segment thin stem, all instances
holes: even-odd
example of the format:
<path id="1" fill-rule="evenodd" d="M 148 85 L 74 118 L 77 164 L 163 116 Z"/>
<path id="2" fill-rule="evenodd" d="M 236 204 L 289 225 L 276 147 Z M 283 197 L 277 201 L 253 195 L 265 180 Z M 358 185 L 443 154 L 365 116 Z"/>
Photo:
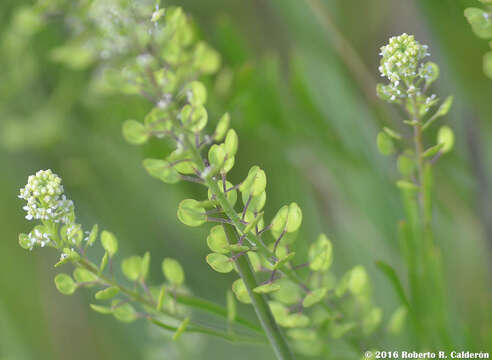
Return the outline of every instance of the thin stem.
<path id="1" fill-rule="evenodd" d="M 256 293 L 252 290 L 258 286 L 255 276 L 248 257 L 244 256 L 240 256 L 236 261 L 237 268 L 247 290 L 258 318 L 273 349 L 276 356 L 279 360 L 284 360 L 293 359 L 292 353 L 275 320 L 264 295 Z M 227 199 L 225 194 L 221 190 L 216 180 L 209 177 L 204 179 L 207 186 L 215 197 L 235 228 L 242 233 L 245 226 Z M 201 154 L 188 137 L 185 137 L 188 149 L 191 151 L 195 164 L 201 173 L 205 167 Z M 251 241 L 255 244 L 259 241 Z M 235 238 L 230 236 L 230 239 Z"/>
<path id="2" fill-rule="evenodd" d="M 293 359 L 293 356 L 283 335 L 275 320 L 264 295 L 254 292 L 253 289 L 256 288 L 258 283 L 248 257 L 246 256 L 241 256 L 236 259 L 236 263 L 240 277 L 241 277 L 251 299 L 251 301 L 260 322 L 278 359 Z M 231 231 L 231 227 L 226 227 L 227 232 Z M 228 238 L 233 238 L 230 234 Z"/>
<path id="3" fill-rule="evenodd" d="M 155 309 L 155 303 L 135 292 L 119 284 L 105 276 L 99 273 L 98 268 L 88 260 L 82 259 L 77 263 L 95 275 L 108 286 L 115 286 L 119 288 L 121 292 L 134 301 L 146 306 L 153 308 L 158 312 L 169 317 L 182 321 L 183 318 L 164 309 Z M 227 319 L 227 310 L 216 304 L 203 299 L 187 295 L 176 293 L 175 300 L 179 303 L 186 306 L 192 307 L 205 312 Z M 234 323 L 253 331 L 259 334 L 264 335 L 261 329 L 255 324 L 240 316 L 236 316 Z"/>

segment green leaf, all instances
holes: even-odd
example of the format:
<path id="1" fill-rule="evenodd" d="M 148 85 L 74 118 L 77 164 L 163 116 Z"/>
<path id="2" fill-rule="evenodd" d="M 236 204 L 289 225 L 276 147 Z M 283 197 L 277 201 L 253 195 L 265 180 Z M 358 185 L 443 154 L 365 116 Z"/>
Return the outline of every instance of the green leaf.
<path id="1" fill-rule="evenodd" d="M 232 290 L 238 300 L 239 301 L 246 304 L 250 304 L 251 303 L 251 299 L 249 295 L 246 287 L 242 279 L 238 279 L 232 283 Z"/>
<path id="2" fill-rule="evenodd" d="M 177 260 L 170 258 L 165 258 L 162 263 L 162 267 L 163 273 L 167 280 L 172 284 L 178 286 L 183 285 L 185 277 L 184 272 L 180 264 Z"/>
<path id="3" fill-rule="evenodd" d="M 405 306 L 401 306 L 396 309 L 396 310 L 391 316 L 390 320 L 389 321 L 387 329 L 390 334 L 396 335 L 400 333 L 405 324 L 408 312 L 408 308 Z"/>
<path id="4" fill-rule="evenodd" d="M 138 256 L 130 256 L 132 257 L 125 258 L 121 263 L 121 267 L 122 271 L 126 278 L 127 278 L 131 281 L 136 281 L 141 275 L 142 264 L 142 260 L 143 259 Z"/>
<path id="5" fill-rule="evenodd" d="M 69 275 L 61 273 L 63 274 L 57 274 L 54 281 L 57 289 L 59 292 L 65 295 L 70 295 L 74 293 L 77 287 L 75 282 L 74 281 Z"/>
<path id="6" fill-rule="evenodd" d="M 113 302 L 112 309 L 113 307 L 113 314 L 116 319 L 122 322 L 128 323 L 131 322 L 135 321 L 137 318 L 137 314 L 135 310 L 131 304 L 127 303 L 122 304 L 121 302 Z"/>
<path id="7" fill-rule="evenodd" d="M 253 290 L 255 293 L 264 294 L 274 292 L 280 290 L 280 285 L 276 283 L 268 283 L 261 285 L 254 288 Z"/>
<path id="8" fill-rule="evenodd" d="M 371 309 L 367 315 L 363 318 L 362 324 L 362 328 L 365 335 L 367 336 L 373 333 L 377 328 L 380 324 L 382 320 L 382 311 L 380 308 L 376 307 L 372 309 Z"/>
<path id="9" fill-rule="evenodd" d="M 333 255 L 332 244 L 328 238 L 324 234 L 320 234 L 316 242 L 311 245 L 309 249 L 309 266 L 311 270 L 316 271 L 323 271 L 328 270 L 332 263 L 333 259 Z"/>
<path id="10" fill-rule="evenodd" d="M 205 209 L 201 206 L 199 202 L 193 199 L 185 199 L 179 204 L 177 214 L 178 219 L 184 224 L 188 226 L 194 227 L 199 226 L 206 222 L 207 217 L 205 211 Z"/>
<path id="11" fill-rule="evenodd" d="M 212 268 L 214 270 L 220 273 L 227 273 L 233 270 L 233 262 L 226 256 L 222 254 L 216 253 L 212 253 L 206 256 L 206 261 Z"/>
<path id="12" fill-rule="evenodd" d="M 113 313 L 113 309 L 109 307 L 102 306 L 94 304 L 90 304 L 90 307 L 95 311 L 102 314 L 109 314 Z"/>
<path id="13" fill-rule="evenodd" d="M 98 300 L 105 300 L 110 299 L 117 295 L 119 293 L 119 289 L 117 286 L 113 286 L 99 291 L 95 294 L 95 298 Z"/>
<path id="14" fill-rule="evenodd" d="M 210 233 L 207 238 L 207 244 L 210 249 L 214 252 L 222 254 L 226 254 L 230 251 L 227 249 L 228 243 L 226 235 L 222 225 L 217 225 L 211 228 Z"/>
<path id="15" fill-rule="evenodd" d="M 466 8 L 464 14 L 468 21 L 471 25 L 474 32 L 478 37 L 485 39 L 492 39 L 492 21 L 489 14 L 483 10 L 478 8 Z"/>
<path id="16" fill-rule="evenodd" d="M 237 311 L 236 308 L 236 304 L 233 293 L 229 290 L 226 293 L 226 298 L 227 316 L 228 322 L 232 323 L 236 319 L 236 315 Z"/>
<path id="17" fill-rule="evenodd" d="M 88 246 L 92 246 L 92 245 L 95 241 L 97 237 L 98 233 L 98 226 L 96 223 L 92 228 L 90 233 L 87 239 L 87 244 Z"/>
<path id="18" fill-rule="evenodd" d="M 149 136 L 146 130 L 144 125 L 135 120 L 128 120 L 123 123 L 122 131 L 124 137 L 127 142 L 135 145 L 139 145 L 145 143 L 148 139 Z"/>
<path id="19" fill-rule="evenodd" d="M 146 159 L 143 161 L 143 165 L 146 171 L 153 177 L 157 178 L 165 183 L 172 184 L 179 182 L 180 176 L 178 172 L 175 167 L 171 165 L 168 161 L 164 160 L 156 159 Z"/>
<path id="20" fill-rule="evenodd" d="M 396 293 L 399 297 L 403 305 L 409 306 L 409 301 L 405 293 L 404 289 L 396 272 L 391 266 L 386 263 L 382 261 L 376 261 L 376 265 L 379 270 L 386 276 L 392 285 Z"/>
<path id="21" fill-rule="evenodd" d="M 214 140 L 218 142 L 223 140 L 224 137 L 230 125 L 230 117 L 229 113 L 225 113 L 221 118 L 218 123 L 214 133 Z"/>
<path id="22" fill-rule="evenodd" d="M 173 340 L 175 341 L 178 340 L 181 335 L 185 332 L 189 322 L 190 322 L 190 318 L 187 318 L 182 321 L 177 330 L 173 336 Z"/>
<path id="23" fill-rule="evenodd" d="M 451 151 L 454 145 L 454 134 L 451 128 L 447 126 L 442 126 L 439 130 L 437 136 L 437 140 L 438 144 L 442 145 L 441 152 L 444 153 Z"/>
<path id="24" fill-rule="evenodd" d="M 377 145 L 379 150 L 382 155 L 386 155 L 387 156 L 393 154 L 395 151 L 395 147 L 393 142 L 389 135 L 384 132 L 380 132 L 377 137 Z"/>
<path id="25" fill-rule="evenodd" d="M 113 233 L 105 230 L 101 232 L 101 242 L 103 247 L 109 255 L 109 257 L 113 257 L 116 252 L 117 252 L 118 248 L 118 243 L 116 238 Z"/>
<path id="26" fill-rule="evenodd" d="M 326 295 L 329 289 L 325 288 L 321 288 L 313 291 L 307 294 L 303 301 L 303 306 L 306 308 L 310 307 L 321 301 Z"/>

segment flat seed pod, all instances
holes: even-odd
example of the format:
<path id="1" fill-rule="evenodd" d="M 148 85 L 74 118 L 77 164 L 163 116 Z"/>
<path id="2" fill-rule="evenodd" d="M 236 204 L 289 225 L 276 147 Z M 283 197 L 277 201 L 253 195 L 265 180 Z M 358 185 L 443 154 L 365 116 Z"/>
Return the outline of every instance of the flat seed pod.
<path id="1" fill-rule="evenodd" d="M 221 118 L 218 123 L 216 129 L 214 133 L 214 140 L 217 141 L 222 141 L 224 138 L 226 133 L 229 128 L 230 124 L 230 117 L 229 113 L 225 113 Z"/>
<path id="2" fill-rule="evenodd" d="M 139 145 L 145 143 L 148 139 L 148 133 L 144 125 L 135 120 L 128 120 L 123 123 L 122 131 L 124 137 L 127 142 L 135 145 Z"/>
<path id="3" fill-rule="evenodd" d="M 174 285 L 179 286 L 183 284 L 185 279 L 184 272 L 180 264 L 177 260 L 170 258 L 165 258 L 162 263 L 162 270 L 164 275 L 169 282 Z"/>
<path id="4" fill-rule="evenodd" d="M 311 270 L 316 271 L 323 271 L 328 270 L 332 263 L 333 259 L 333 255 L 332 244 L 328 238 L 324 234 L 320 234 L 316 242 L 311 245 L 309 249 L 309 266 Z"/>
<path id="5" fill-rule="evenodd" d="M 204 208 L 200 206 L 199 202 L 193 199 L 185 199 L 179 204 L 177 214 L 179 220 L 184 224 L 193 227 L 199 226 L 206 222 L 207 216 Z"/>
<path id="6" fill-rule="evenodd" d="M 142 260 L 139 256 L 132 256 L 123 260 L 121 264 L 121 268 L 124 275 L 131 281 L 135 281 L 139 278 L 141 274 L 141 270 Z"/>
<path id="7" fill-rule="evenodd" d="M 76 283 L 73 280 L 69 275 L 65 274 L 58 274 L 54 279 L 57 290 L 61 293 L 65 295 L 70 295 L 74 293 L 77 287 Z"/>
<path id="8" fill-rule="evenodd" d="M 117 295 L 119 293 L 119 289 L 117 286 L 113 286 L 99 291 L 95 294 L 95 298 L 98 300 L 105 300 L 110 299 Z"/>
<path id="9" fill-rule="evenodd" d="M 208 255 L 207 254 L 206 260 L 208 264 L 212 267 L 212 269 L 220 273 L 227 273 L 233 270 L 234 266 L 233 267 L 233 262 L 226 256 L 222 254 L 216 253 L 212 253 Z"/>
<path id="10" fill-rule="evenodd" d="M 116 252 L 117 252 L 118 248 L 118 243 L 116 238 L 113 233 L 112 233 L 108 231 L 102 231 L 101 236 L 101 242 L 103 247 L 109 255 L 109 257 L 113 257 Z"/>
<path id="11" fill-rule="evenodd" d="M 210 249 L 211 250 L 216 253 L 225 254 L 229 253 L 229 249 L 227 248 L 229 244 L 224 230 L 222 225 L 217 225 L 211 228 L 209 236 L 207 238 L 207 244 Z"/>
<path id="12" fill-rule="evenodd" d="M 155 159 L 146 159 L 142 162 L 145 169 L 151 176 L 161 180 L 165 183 L 172 184 L 179 182 L 180 178 L 179 174 L 173 166 L 169 162 L 165 160 Z"/>
<path id="13" fill-rule="evenodd" d="M 328 290 L 327 288 L 321 288 L 315 290 L 311 292 L 304 298 L 303 302 L 303 306 L 306 307 L 310 307 L 318 303 L 323 300 L 323 299 L 326 295 Z"/>
<path id="14" fill-rule="evenodd" d="M 238 300 L 239 301 L 246 304 L 250 304 L 251 303 L 251 299 L 245 286 L 242 279 L 238 279 L 233 282 L 232 286 L 232 290 Z"/>
<path id="15" fill-rule="evenodd" d="M 266 284 L 260 285 L 253 289 L 253 291 L 257 293 L 264 294 L 274 292 L 279 290 L 280 289 L 280 285 L 275 283 L 268 283 Z"/>

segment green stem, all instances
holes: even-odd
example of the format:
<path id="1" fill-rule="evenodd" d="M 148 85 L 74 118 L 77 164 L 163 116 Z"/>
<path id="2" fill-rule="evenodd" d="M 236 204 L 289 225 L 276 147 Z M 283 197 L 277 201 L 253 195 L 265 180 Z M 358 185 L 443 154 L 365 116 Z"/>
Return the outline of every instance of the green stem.
<path id="1" fill-rule="evenodd" d="M 218 337 L 230 342 L 237 343 L 241 342 L 246 343 L 262 343 L 264 342 L 263 338 L 255 338 L 240 336 L 238 336 L 208 328 L 201 326 L 193 325 L 191 326 L 187 326 L 186 331 L 188 333 L 199 333 L 213 336 Z M 147 319 L 154 324 L 164 329 L 175 332 L 179 329 L 178 328 L 164 323 L 160 321 L 153 318 Z"/>
<path id="2" fill-rule="evenodd" d="M 86 269 L 99 278 L 105 285 L 118 287 L 123 294 L 133 301 L 152 308 L 156 311 L 164 315 L 172 318 L 181 322 L 184 318 L 163 309 L 155 310 L 155 304 L 150 300 L 144 297 L 138 293 L 127 288 L 121 285 L 104 275 L 100 274 L 98 268 L 92 263 L 85 259 L 81 259 L 76 263 L 80 266 Z M 262 338 L 244 337 L 239 337 L 232 333 L 228 333 L 191 323 L 186 330 L 188 332 L 196 332 L 216 336 L 232 342 L 261 342 Z M 223 312 L 219 310 L 219 306 L 202 299 L 194 298 L 187 295 L 176 295 L 176 301 L 181 302 L 183 305 L 194 306 L 202 310 L 224 317 Z M 256 326 L 245 319 L 237 317 L 235 322 L 257 332 L 262 332 Z M 176 331 L 177 328 L 163 323 L 149 316 L 147 318 L 156 325 L 171 331 Z"/>
<path id="3" fill-rule="evenodd" d="M 274 318 L 265 297 L 263 295 L 255 293 L 253 289 L 258 286 L 254 273 L 247 257 L 245 256 L 239 256 L 236 262 L 240 276 L 251 298 L 253 307 L 277 358 L 281 360 L 293 359 L 293 355 Z M 217 201 L 232 222 L 235 228 L 242 232 L 245 226 L 227 199 L 225 195 L 220 189 L 215 179 L 208 177 L 204 180 L 206 185 L 215 197 Z M 189 137 L 185 135 L 185 140 L 187 148 L 191 151 L 193 160 L 199 171 L 203 173 L 205 166 L 201 154 Z M 262 242 L 257 240 L 254 235 L 247 235 L 250 241 L 262 246 Z M 252 240 L 249 236 L 254 237 Z"/>

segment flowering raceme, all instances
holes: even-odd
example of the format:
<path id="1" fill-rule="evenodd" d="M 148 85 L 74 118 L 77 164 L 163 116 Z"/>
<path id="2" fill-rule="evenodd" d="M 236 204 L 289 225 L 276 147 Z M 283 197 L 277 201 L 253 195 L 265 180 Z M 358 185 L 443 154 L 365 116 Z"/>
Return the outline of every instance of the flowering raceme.
<path id="1" fill-rule="evenodd" d="M 27 203 L 23 208 L 27 213 L 25 217 L 28 220 L 40 220 L 43 224 L 37 226 L 27 235 L 21 236 L 21 244 L 26 248 L 31 250 L 36 245 L 43 247 L 47 245 L 56 246 L 53 234 L 55 229 L 60 225 L 64 225 L 63 231 L 69 239 L 74 239 L 75 231 L 79 226 L 73 223 L 74 219 L 74 209 L 73 202 L 64 196 L 64 189 L 61 183 L 61 178 L 50 170 L 40 170 L 34 175 L 29 176 L 27 185 L 20 190 L 19 198 L 24 199 Z"/>
<path id="2" fill-rule="evenodd" d="M 390 83 L 386 85 L 378 85 L 378 94 L 387 101 L 399 103 L 401 100 L 414 95 L 421 95 L 422 91 L 418 88 L 422 80 L 427 82 L 437 76 L 437 67 L 432 63 L 423 63 L 424 59 L 429 56 L 428 47 L 417 42 L 413 35 L 403 34 L 399 36 L 390 38 L 389 43 L 381 48 L 381 60 L 379 70 L 382 76 L 388 79 Z"/>

